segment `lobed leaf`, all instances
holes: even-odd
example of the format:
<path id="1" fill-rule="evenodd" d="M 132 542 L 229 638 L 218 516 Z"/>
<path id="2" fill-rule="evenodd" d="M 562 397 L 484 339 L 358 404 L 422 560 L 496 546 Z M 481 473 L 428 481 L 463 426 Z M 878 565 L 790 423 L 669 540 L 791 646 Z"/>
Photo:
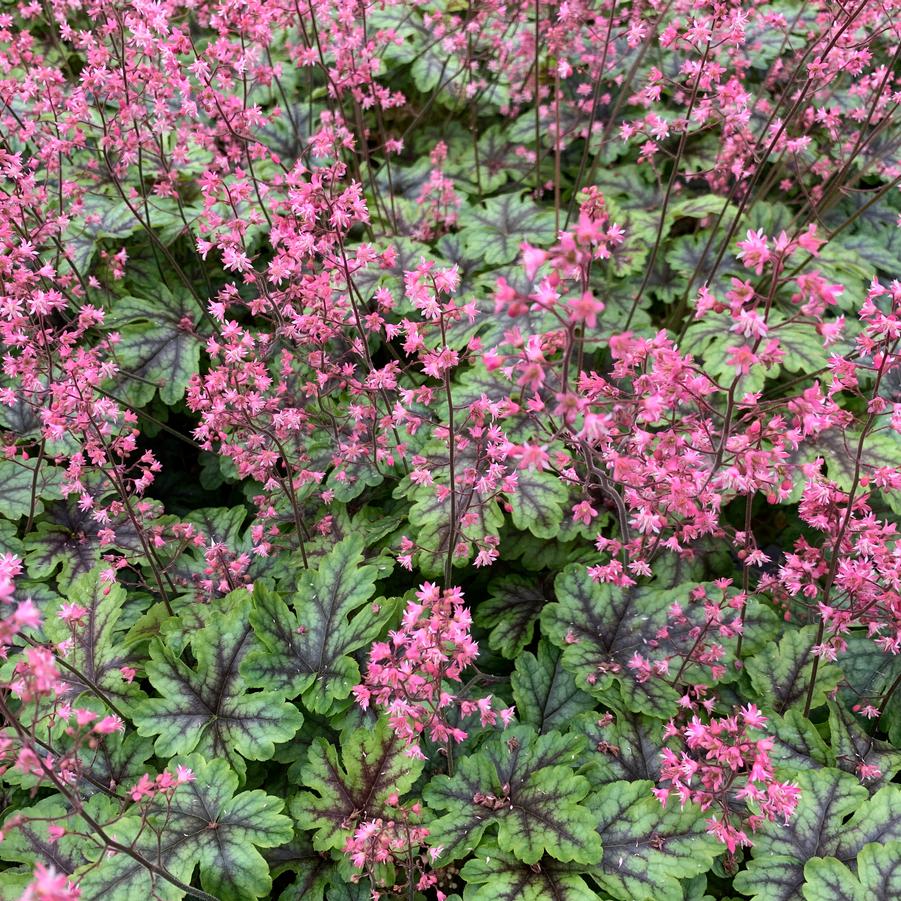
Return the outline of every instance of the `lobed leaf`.
<path id="1" fill-rule="evenodd" d="M 319 852 L 343 848 L 345 841 L 359 822 L 391 814 L 386 802 L 392 793 L 403 794 L 411 788 L 422 771 L 422 761 L 408 755 L 404 745 L 390 729 L 386 720 L 380 719 L 373 728 L 360 728 L 345 734 L 339 748 L 322 738 L 317 738 L 312 744 L 306 764 L 301 768 L 301 784 L 306 790 L 295 795 L 290 804 L 291 814 L 304 830 L 315 830 L 313 845 Z"/>
<path id="2" fill-rule="evenodd" d="M 431 841 L 443 847 L 445 860 L 454 860 L 466 855 L 477 846 L 488 828 L 497 826 L 497 842 L 500 848 L 528 865 L 536 864 L 546 854 L 560 861 L 590 864 L 600 857 L 600 845 L 590 812 L 582 803 L 589 790 L 588 780 L 574 772 L 573 766 L 585 741 L 579 737 L 552 732 L 538 736 L 530 726 L 519 726 L 496 736 L 476 753 L 462 758 L 454 776 L 435 776 L 427 786 L 424 797 L 432 811 L 446 811 L 429 823 Z"/>
<path id="3" fill-rule="evenodd" d="M 302 575 L 292 601 L 293 611 L 275 592 L 260 582 L 256 586 L 249 618 L 258 641 L 257 646 L 249 650 L 241 665 L 241 673 L 249 683 L 292 698 L 302 694 L 305 706 L 313 712 L 328 714 L 336 702 L 348 697 L 353 686 L 360 681 L 359 667 L 350 654 L 376 640 L 392 612 L 394 605 L 384 602 L 370 603 L 380 571 L 373 565 L 363 565 L 363 542 L 357 535 L 341 541 L 321 560 L 315 573 Z"/>
<path id="4" fill-rule="evenodd" d="M 628 662 L 636 651 L 644 652 L 668 621 L 667 610 L 676 599 L 684 599 L 688 589 L 663 590 L 640 588 L 621 589 L 593 582 L 583 565 L 569 566 L 556 578 L 555 587 L 558 602 L 545 607 L 541 617 L 542 628 L 550 641 L 563 650 L 563 665 L 574 674 L 579 687 L 605 703 L 666 719 L 675 712 L 679 695 L 673 687 L 659 678 L 637 683 Z"/>
<path id="5" fill-rule="evenodd" d="M 683 895 L 679 880 L 707 872 L 723 847 L 707 833 L 706 814 L 693 804 L 680 810 L 675 804 L 664 808 L 651 793 L 654 783 L 643 781 L 611 782 L 589 798 L 587 804 L 592 813 L 604 850 L 601 863 L 590 871 L 592 877 L 602 888 L 621 901 L 682 901 Z"/>
<path id="6" fill-rule="evenodd" d="M 245 759 L 266 760 L 273 756 L 276 743 L 290 741 L 303 722 L 301 712 L 278 692 L 266 691 L 253 692 L 239 673 L 240 663 L 253 642 L 253 633 L 248 622 L 249 600 L 245 599 L 228 613 L 213 613 L 205 627 L 196 633 L 191 645 L 196 662 L 194 668 L 174 654 L 157 638 L 151 643 L 146 671 L 149 680 L 161 696 L 145 700 L 137 706 L 134 721 L 141 736 L 156 736 L 155 752 L 162 757 L 197 751 L 209 759 L 224 758 L 242 777 L 246 769 Z"/>
<path id="7" fill-rule="evenodd" d="M 561 667 L 562 652 L 542 639 L 537 647 L 537 656 L 527 652 L 520 654 L 511 678 L 514 702 L 521 722 L 531 725 L 540 733 L 556 729 L 566 729 L 575 715 L 594 708 L 595 703 L 591 697 L 577 687 L 571 674 Z"/>
<path id="8" fill-rule="evenodd" d="M 134 848 L 146 859 L 165 868 L 183 882 L 189 883 L 198 866 L 201 887 L 222 901 L 242 901 L 268 896 L 271 886 L 270 868 L 258 848 L 274 848 L 289 841 L 292 836 L 291 820 L 281 813 L 283 801 L 260 790 L 236 793 L 240 779 L 223 759 L 206 760 L 199 754 L 172 760 L 170 766 L 185 766 L 193 771 L 196 780 L 177 788 L 169 806 L 161 800 L 153 804 L 148 819 L 150 828 L 141 830 L 132 840 Z M 184 897 L 184 892 L 122 852 L 103 857 L 99 865 L 84 868 L 80 883 L 83 898 L 104 898 L 108 901 L 130 901 L 141 898 L 176 900 Z"/>
<path id="9" fill-rule="evenodd" d="M 474 617 L 477 624 L 491 630 L 488 640 L 490 647 L 508 659 L 515 658 L 531 642 L 535 624 L 543 608 L 549 601 L 548 594 L 537 579 L 528 579 L 515 574 L 494 579 L 488 586 L 489 597 L 477 606 Z"/>
<path id="10" fill-rule="evenodd" d="M 600 896 L 590 889 L 579 873 L 585 868 L 577 864 L 564 864 L 545 855 L 538 864 L 526 865 L 513 854 L 503 850 L 493 840 L 486 840 L 476 849 L 475 856 L 466 863 L 460 873 L 466 884 L 464 901 L 596 901 Z"/>
<path id="11" fill-rule="evenodd" d="M 812 674 L 814 658 L 813 649 L 816 642 L 816 626 L 811 625 L 786 631 L 777 645 L 771 644 L 746 661 L 746 668 L 752 683 L 767 710 L 782 714 L 792 707 L 804 704 Z M 841 678 L 841 671 L 837 666 L 821 661 L 818 671 L 812 706 L 816 708 L 824 703 L 827 695 L 836 688 Z"/>
<path id="12" fill-rule="evenodd" d="M 735 889 L 763 901 L 795 901 L 804 897 L 806 865 L 814 858 L 833 857 L 844 864 L 853 866 L 857 856 L 865 846 L 873 842 L 881 843 L 901 840 L 901 788 L 891 785 L 881 788 L 869 801 L 867 789 L 851 776 L 834 768 L 825 768 L 812 772 L 799 772 L 796 779 L 801 791 L 800 801 L 788 823 L 764 822 L 755 835 L 752 856 L 746 869 L 735 876 Z"/>

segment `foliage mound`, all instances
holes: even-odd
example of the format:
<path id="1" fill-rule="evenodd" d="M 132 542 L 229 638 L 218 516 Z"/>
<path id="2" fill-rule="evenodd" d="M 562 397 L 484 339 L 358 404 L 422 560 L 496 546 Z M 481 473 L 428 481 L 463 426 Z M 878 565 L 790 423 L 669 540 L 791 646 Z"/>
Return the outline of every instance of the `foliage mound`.
<path id="1" fill-rule="evenodd" d="M 901 898 L 901 545 L 901 199 L 901 8 L 897 0 L 564 0 L 11 0 L 0 9 L 0 798 L 0 900 L 45 901 L 404 899 L 426 901 L 865 901 Z"/>

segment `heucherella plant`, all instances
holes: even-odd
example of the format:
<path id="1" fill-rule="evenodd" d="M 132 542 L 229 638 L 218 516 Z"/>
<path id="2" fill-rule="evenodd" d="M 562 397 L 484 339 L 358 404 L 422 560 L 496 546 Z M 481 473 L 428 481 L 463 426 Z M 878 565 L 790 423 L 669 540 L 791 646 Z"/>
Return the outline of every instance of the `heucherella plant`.
<path id="1" fill-rule="evenodd" d="M 414 0 L 252 0 L 48 0 L 5 4 L 0 19 L 0 898 L 16 901 L 329 899 L 652 901 L 860 901 L 901 897 L 901 549 L 897 532 L 901 501 L 901 49 L 898 0 L 727 2 L 700 0 Z"/>

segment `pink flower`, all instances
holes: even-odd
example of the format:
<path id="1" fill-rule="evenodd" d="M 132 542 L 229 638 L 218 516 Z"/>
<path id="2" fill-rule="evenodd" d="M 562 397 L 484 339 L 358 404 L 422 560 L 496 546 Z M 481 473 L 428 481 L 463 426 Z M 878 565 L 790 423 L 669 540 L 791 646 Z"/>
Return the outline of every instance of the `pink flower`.
<path id="1" fill-rule="evenodd" d="M 529 280 L 534 281 L 536 275 L 538 270 L 546 261 L 548 257 L 547 252 L 534 247 L 525 242 L 520 245 L 520 249 L 522 253 L 523 266 Z"/>
<path id="2" fill-rule="evenodd" d="M 111 734 L 117 732 L 124 732 L 124 724 L 120 717 L 113 715 L 108 715 L 94 725 L 93 731 L 99 734 Z"/>
<path id="3" fill-rule="evenodd" d="M 593 520 L 597 517 L 598 513 L 596 509 L 592 507 L 588 501 L 583 501 L 573 506 L 572 511 L 572 517 L 573 521 L 582 523 L 589 526 Z"/>
<path id="4" fill-rule="evenodd" d="M 762 274 L 764 265 L 769 261 L 771 255 L 767 245 L 768 241 L 762 229 L 756 231 L 748 230 L 744 241 L 738 242 L 739 252 L 736 257 L 743 262 L 746 267 L 754 270 L 757 275 Z"/>
<path id="5" fill-rule="evenodd" d="M 122 666 L 119 671 L 122 676 L 123 680 L 128 683 L 132 682 L 136 675 L 136 670 L 132 667 L 126 666 Z"/>
<path id="6" fill-rule="evenodd" d="M 135 786 L 130 790 L 129 794 L 133 801 L 138 802 L 145 798 L 151 798 L 156 794 L 157 787 L 153 779 L 147 774 L 143 774 L 139 779 Z"/>

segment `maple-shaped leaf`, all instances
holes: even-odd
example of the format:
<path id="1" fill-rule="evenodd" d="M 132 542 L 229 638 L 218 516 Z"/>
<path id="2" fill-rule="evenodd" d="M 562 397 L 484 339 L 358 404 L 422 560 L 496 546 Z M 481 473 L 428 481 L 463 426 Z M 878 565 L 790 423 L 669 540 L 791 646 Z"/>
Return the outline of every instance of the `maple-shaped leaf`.
<path id="1" fill-rule="evenodd" d="M 106 324 L 119 330 L 120 338 L 115 350 L 122 373 L 117 377 L 118 386 L 114 393 L 127 399 L 130 404 L 140 407 L 151 401 L 157 389 L 163 404 L 172 405 L 181 400 L 191 376 L 197 372 L 202 341 L 194 333 L 201 314 L 197 302 L 186 292 L 173 293 L 157 282 L 152 297 L 126 297 L 117 299 Z"/>
<path id="2" fill-rule="evenodd" d="M 453 860 L 465 856 L 479 844 L 487 828 L 497 826 L 497 844 L 524 863 L 536 865 L 545 853 L 558 860 L 591 864 L 600 858 L 600 844 L 590 812 L 582 803 L 589 790 L 589 781 L 572 769 L 584 745 L 583 737 L 552 732 L 538 736 L 530 726 L 518 726 L 494 737 L 476 753 L 463 757 L 453 777 L 442 775 L 434 777 L 426 788 L 424 797 L 432 811 L 446 811 L 428 823 L 431 843 L 444 847 L 444 860 Z"/>
<path id="3" fill-rule="evenodd" d="M 359 822 L 380 817 L 391 817 L 391 810 L 386 801 L 393 792 L 401 795 L 410 790 L 422 771 L 423 762 L 408 755 L 404 743 L 397 738 L 384 719 L 379 719 L 374 727 L 366 726 L 344 734 L 340 749 L 320 737 L 311 745 L 306 763 L 301 770 L 301 783 L 306 790 L 297 794 L 290 803 L 290 810 L 301 829 L 316 830 L 313 840 L 314 848 L 319 851 L 343 848 L 347 838 Z"/>
<path id="4" fill-rule="evenodd" d="M 831 350 L 826 348 L 820 343 L 810 340 L 809 329 L 801 324 L 780 325 L 773 332 L 773 337 L 777 339 L 783 355 L 779 365 L 782 371 L 794 373 L 814 373 L 827 366 Z M 844 353 L 836 348 L 831 348 L 832 352 Z"/>
<path id="5" fill-rule="evenodd" d="M 583 865 L 562 863 L 546 855 L 538 863 L 530 865 L 523 863 L 514 854 L 503 850 L 493 840 L 486 840 L 476 849 L 474 857 L 465 864 L 460 874 L 467 886 L 465 895 L 466 901 L 596 901 L 601 897 L 590 888 L 579 874 L 586 869 Z"/>
<path id="6" fill-rule="evenodd" d="M 871 843 L 863 847 L 856 858 L 856 873 L 849 867 L 834 857 L 812 859 L 805 865 L 804 872 L 805 883 L 803 893 L 805 901 L 897 901 L 901 896 L 901 842 L 895 841 L 884 844 Z"/>
<path id="7" fill-rule="evenodd" d="M 205 539 L 205 543 L 198 546 L 190 546 L 170 565 L 169 570 L 172 576 L 189 584 L 198 577 L 202 577 L 204 570 L 208 565 L 205 554 L 210 544 L 222 545 L 236 555 L 252 553 L 252 542 L 249 530 L 244 530 L 243 526 L 247 516 L 247 510 L 243 505 L 232 507 L 203 507 L 192 510 L 180 520 L 195 526 Z"/>
<path id="8" fill-rule="evenodd" d="M 144 695 L 136 685 L 125 683 L 119 668 L 131 662 L 122 638 L 123 627 L 119 625 L 126 599 L 126 590 L 119 583 L 107 584 L 100 580 L 100 566 L 76 578 L 67 588 L 62 603 L 76 604 L 85 611 L 84 617 L 72 629 L 53 612 L 46 618 L 44 628 L 47 638 L 57 644 L 68 640 L 70 649 L 62 658 L 59 667 L 61 679 L 66 686 L 64 696 L 71 700 L 84 693 L 98 689 L 115 700 L 126 700 L 132 703 Z"/>
<path id="9" fill-rule="evenodd" d="M 603 857 L 599 865 L 590 870 L 592 877 L 603 889 L 622 901 L 683 901 L 683 892 L 679 880 L 706 872 L 723 849 L 716 840 L 707 834 L 706 815 L 691 804 L 682 809 L 675 804 L 663 807 L 651 793 L 654 783 L 647 781 L 611 782 L 589 797 L 586 803 L 590 810 L 603 846 Z"/>
<path id="10" fill-rule="evenodd" d="M 619 711 L 602 716 L 596 713 L 586 713 L 575 719 L 570 726 L 572 731 L 586 736 L 588 744 L 585 757 L 590 766 L 586 773 L 594 786 L 599 786 L 622 780 L 657 780 L 660 773 L 663 725 L 659 719 L 627 711 Z"/>
<path id="11" fill-rule="evenodd" d="M 611 706 L 666 718 L 676 711 L 679 695 L 671 685 L 659 678 L 654 678 L 638 683 L 628 663 L 634 654 L 646 652 L 649 640 L 656 640 L 660 631 L 668 622 L 668 608 L 676 601 L 686 598 L 687 589 L 656 590 L 652 588 L 621 588 L 594 582 L 583 565 L 570 566 L 556 578 L 555 587 L 558 603 L 546 606 L 540 618 L 544 633 L 563 653 L 563 665 L 574 674 L 579 687 Z"/>
<path id="12" fill-rule="evenodd" d="M 812 673 L 814 657 L 813 648 L 816 643 L 816 626 L 810 625 L 801 628 L 788 630 L 777 644 L 770 644 L 753 656 L 748 658 L 745 664 L 753 686 L 757 692 L 762 706 L 769 710 L 780 714 L 794 706 L 804 706 Z M 816 708 L 824 703 L 827 695 L 837 687 L 842 677 L 841 671 L 837 666 L 821 661 L 818 669 L 812 707 Z"/>
<path id="13" fill-rule="evenodd" d="M 538 645 L 537 656 L 525 651 L 518 657 L 511 679 L 514 702 L 520 722 L 533 726 L 539 733 L 557 729 L 564 730 L 569 726 L 573 717 L 594 707 L 596 702 L 577 687 L 571 674 L 562 668 L 561 662 L 562 652 L 542 639 Z"/>
<path id="14" fill-rule="evenodd" d="M 353 536 L 340 541 L 319 563 L 315 573 L 304 571 L 289 606 L 272 590 L 260 582 L 255 589 L 250 619 L 259 643 L 242 661 L 241 672 L 250 684 L 279 692 L 288 697 L 302 695 L 305 706 L 313 712 L 329 713 L 335 701 L 347 698 L 353 686 L 360 681 L 359 666 L 350 655 L 358 649 L 369 646 L 377 637 L 390 616 L 394 605 L 383 601 L 372 603 L 376 579 L 385 576 L 375 565 L 364 565 L 362 538 Z"/>
<path id="15" fill-rule="evenodd" d="M 151 806 L 147 824 L 133 839 L 133 846 L 144 858 L 166 870 L 184 883 L 189 884 L 197 867 L 202 888 L 222 901 L 243 901 L 267 896 L 272 887 L 269 866 L 258 849 L 276 847 L 292 839 L 291 819 L 281 813 L 283 801 L 260 790 L 237 793 L 239 778 L 223 759 L 206 760 L 199 753 L 170 761 L 170 767 L 183 766 L 192 769 L 194 781 L 177 787 L 168 807 L 163 799 Z M 83 898 L 106 898 L 110 901 L 128 901 L 141 898 L 168 901 L 183 898 L 185 893 L 126 854 L 115 853 L 103 857 L 98 864 L 85 867 L 79 883 Z"/>
<path id="16" fill-rule="evenodd" d="M 100 533 L 104 527 L 89 510 L 81 510 L 76 499 L 71 498 L 65 502 L 51 502 L 36 524 L 36 528 L 24 539 L 26 568 L 31 578 L 42 579 L 54 574 L 59 587 L 63 589 L 77 576 L 87 572 L 100 562 L 101 553 L 111 550 L 111 545 L 101 544 Z M 127 552 L 130 560 L 143 559 L 144 548 L 137 530 L 123 512 L 106 525 L 115 532 L 115 547 Z M 141 517 L 145 528 L 167 521 L 162 516 L 162 506 L 155 501 Z"/>
<path id="17" fill-rule="evenodd" d="M 564 510 L 569 494 L 566 484 L 554 475 L 534 469 L 518 471 L 516 491 L 509 495 L 512 520 L 517 529 L 529 531 L 537 537 L 547 539 L 556 537 L 565 521 Z"/>
<path id="18" fill-rule="evenodd" d="M 824 768 L 815 771 L 798 773 L 795 779 L 801 791 L 800 801 L 788 823 L 765 821 L 755 834 L 748 868 L 736 875 L 734 885 L 737 890 L 762 901 L 793 901 L 803 898 L 806 865 L 812 858 L 833 857 L 852 867 L 859 852 L 869 843 L 901 840 L 901 786 L 886 785 L 868 800 L 868 791 L 855 777 L 836 769 Z"/>
<path id="19" fill-rule="evenodd" d="M 146 645 L 155 638 L 159 639 L 174 656 L 181 656 L 184 650 L 195 641 L 203 641 L 203 632 L 215 615 L 246 615 L 250 593 L 246 588 L 240 588 L 216 599 L 215 604 L 198 604 L 194 595 L 183 595 L 171 599 L 169 606 L 172 612 L 161 602 L 153 605 L 134 623 L 125 640 L 129 646 Z"/>
<path id="20" fill-rule="evenodd" d="M 459 214 L 460 235 L 469 256 L 483 261 L 486 268 L 512 262 L 518 256 L 520 243 L 545 244 L 554 240 L 554 216 L 533 202 L 522 198 L 515 194 L 506 194 L 485 200 L 482 205 L 464 207 Z"/>
<path id="21" fill-rule="evenodd" d="M 252 692 L 239 672 L 240 663 L 253 641 L 253 633 L 248 622 L 249 598 L 227 613 L 214 613 L 205 627 L 196 634 L 191 646 L 196 663 L 193 667 L 174 654 L 157 638 L 151 643 L 146 668 L 147 677 L 161 696 L 147 699 L 138 705 L 133 720 L 142 736 L 156 736 L 155 750 L 162 757 L 197 751 L 210 760 L 222 757 L 243 777 L 245 769 L 244 759 L 265 760 L 273 756 L 275 744 L 290 740 L 302 723 L 301 712 L 278 692 L 264 691 Z"/>
<path id="22" fill-rule="evenodd" d="M 535 623 L 543 608 L 550 600 L 539 579 L 528 579 L 515 574 L 494 579 L 488 586 L 488 599 L 480 603 L 475 609 L 475 621 L 480 626 L 491 629 L 488 640 L 489 646 L 506 658 L 514 660 L 531 641 Z"/>
<path id="23" fill-rule="evenodd" d="M 862 778 L 871 791 L 888 783 L 901 768 L 901 750 L 894 749 L 891 745 L 868 734 L 857 719 L 846 708 L 842 702 L 829 701 L 829 725 L 832 751 L 838 768 Z"/>
<path id="24" fill-rule="evenodd" d="M 848 491 L 855 478 L 856 449 L 860 442 L 860 435 L 856 431 L 834 428 L 823 431 L 809 442 L 804 442 L 792 456 L 791 463 L 800 464 L 821 457 L 826 461 L 826 472 L 830 480 L 834 480 L 842 490 Z M 896 466 L 901 446 L 901 436 L 891 430 L 869 433 L 861 451 L 861 474 L 869 476 L 878 468 Z"/>
<path id="25" fill-rule="evenodd" d="M 550 570 L 556 574 L 569 565 L 579 563 L 589 566 L 595 561 L 597 556 L 590 542 L 586 543 L 583 536 L 572 536 L 564 540 L 562 535 L 550 542 L 539 539 L 527 532 L 514 532 L 504 536 L 504 549 L 509 561 L 516 561 L 528 573 L 538 573 L 543 570 Z M 601 517 L 607 518 L 607 514 L 602 512 Z M 538 576 L 531 577 L 537 580 Z"/>
<path id="26" fill-rule="evenodd" d="M 493 193 L 509 179 L 521 178 L 530 168 L 530 164 L 524 159 L 516 154 L 516 142 L 511 139 L 508 129 L 494 124 L 479 135 L 478 150 L 479 171 L 476 173 L 475 154 L 471 146 L 465 147 L 459 155 L 448 161 L 448 172 L 453 173 L 455 184 L 462 182 L 463 187 L 471 193 L 473 188 L 481 188 L 481 193 Z"/>
<path id="27" fill-rule="evenodd" d="M 95 791 L 99 788 L 107 788 L 111 786 L 129 786 L 137 782 L 144 773 L 153 773 L 153 768 L 146 763 L 153 755 L 153 742 L 149 739 L 139 736 L 133 729 L 126 729 L 126 733 L 105 736 L 103 741 L 95 748 L 82 745 L 79 752 L 79 757 L 82 763 L 86 791 Z M 104 716 L 107 712 L 98 702 L 91 705 L 95 710 L 101 711 Z"/>

